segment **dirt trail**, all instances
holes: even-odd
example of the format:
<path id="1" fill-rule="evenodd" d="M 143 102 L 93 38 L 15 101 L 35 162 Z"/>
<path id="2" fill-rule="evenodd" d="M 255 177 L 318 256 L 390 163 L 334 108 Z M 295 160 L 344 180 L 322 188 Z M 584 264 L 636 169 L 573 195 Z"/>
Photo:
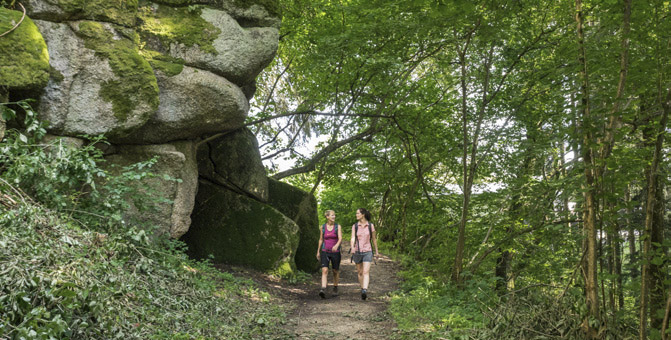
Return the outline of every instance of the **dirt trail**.
<path id="1" fill-rule="evenodd" d="M 292 286 L 292 294 L 286 297 L 292 296 L 296 305 L 293 312 L 289 317 L 288 326 L 297 339 L 386 339 L 391 337 L 396 327 L 387 311 L 391 292 L 397 289 L 397 277 L 398 265 L 389 258 L 383 255 L 371 267 L 371 278 L 368 291 L 368 297 L 366 301 L 361 300 L 360 290 L 355 265 L 350 262 L 349 245 L 344 243 L 338 296 L 333 294 L 332 285 L 332 274 L 330 269 L 326 300 L 318 296 L 321 274 L 312 275 L 312 281 L 308 284 Z"/>

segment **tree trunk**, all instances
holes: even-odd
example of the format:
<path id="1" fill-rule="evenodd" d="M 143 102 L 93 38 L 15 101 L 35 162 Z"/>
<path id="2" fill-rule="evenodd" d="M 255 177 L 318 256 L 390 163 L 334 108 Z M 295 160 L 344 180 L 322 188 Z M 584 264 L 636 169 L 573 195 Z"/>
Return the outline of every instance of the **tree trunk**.
<path id="1" fill-rule="evenodd" d="M 638 260 L 638 249 L 636 246 L 637 242 L 636 237 L 636 233 L 637 229 L 632 220 L 634 212 L 631 203 L 631 192 L 630 185 L 628 185 L 625 192 L 625 200 L 627 207 L 626 211 L 626 215 L 625 221 L 628 228 L 627 231 L 627 240 L 629 252 L 629 277 L 633 280 L 639 276 L 638 268 L 636 264 Z"/>
<path id="2" fill-rule="evenodd" d="M 658 250 L 664 254 L 660 243 L 663 233 L 663 216 L 659 216 L 658 210 L 662 208 L 662 200 L 658 199 L 662 195 L 659 182 L 659 165 L 663 159 L 662 150 L 671 103 L 671 90 L 662 102 L 663 113 L 659 123 L 656 128 L 652 118 L 649 122 L 649 128 L 645 130 L 649 147 L 654 141 L 654 149 L 652 155 L 652 160 L 646 171 L 648 180 L 645 210 L 645 228 L 643 236 L 643 265 L 641 271 L 641 300 L 639 318 L 639 339 L 644 340 L 647 336 L 648 317 L 650 313 L 653 327 L 660 328 L 662 321 L 655 317 L 656 308 L 660 308 L 656 302 L 649 303 L 648 293 L 654 294 L 656 299 L 664 300 L 664 269 L 662 265 L 655 263 L 654 252 Z"/>
<path id="3" fill-rule="evenodd" d="M 588 74 L 584 43 L 582 0 L 576 0 L 576 15 L 579 53 L 580 75 L 582 79 L 581 86 L 582 125 L 583 135 L 582 156 L 583 160 L 585 181 L 583 189 L 584 194 L 583 223 L 584 243 L 586 255 L 582 264 L 585 283 L 585 298 L 588 311 L 581 325 L 587 339 L 598 339 L 598 327 L 600 323 L 600 317 L 597 276 L 597 248 L 596 231 L 597 227 L 596 216 L 596 183 L 594 173 L 595 167 L 593 161 L 595 149 L 591 146 L 594 142 L 593 133 L 593 118 L 590 113 Z"/>
<path id="4" fill-rule="evenodd" d="M 665 307 L 666 287 L 665 283 L 666 277 L 666 260 L 667 252 L 664 246 L 664 235 L 663 231 L 664 223 L 664 186 L 662 182 L 657 179 L 655 195 L 655 205 L 653 208 L 653 222 L 651 228 L 651 243 L 650 284 L 650 327 L 659 330 L 662 328 Z"/>

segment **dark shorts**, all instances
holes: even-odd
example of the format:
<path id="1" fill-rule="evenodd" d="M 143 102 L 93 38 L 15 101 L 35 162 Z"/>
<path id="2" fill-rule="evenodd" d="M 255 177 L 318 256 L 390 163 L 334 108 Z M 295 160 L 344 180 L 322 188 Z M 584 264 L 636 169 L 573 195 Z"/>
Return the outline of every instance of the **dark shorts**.
<path id="1" fill-rule="evenodd" d="M 372 262 L 373 260 L 373 253 L 374 252 L 371 251 L 367 252 L 356 252 L 356 253 L 352 255 L 352 259 L 355 264 L 358 264 L 364 262 Z"/>
<path id="2" fill-rule="evenodd" d="M 321 265 L 322 269 L 324 267 L 328 268 L 329 266 L 329 262 L 331 263 L 332 269 L 337 270 L 339 270 L 339 268 L 341 260 L 341 256 L 340 252 L 329 252 L 321 251 L 320 257 L 321 261 Z"/>

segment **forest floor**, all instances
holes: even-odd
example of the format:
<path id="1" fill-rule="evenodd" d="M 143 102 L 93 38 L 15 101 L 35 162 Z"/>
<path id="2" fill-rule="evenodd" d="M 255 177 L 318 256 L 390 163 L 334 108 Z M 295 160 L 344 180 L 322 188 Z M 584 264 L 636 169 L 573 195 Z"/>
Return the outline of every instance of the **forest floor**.
<path id="1" fill-rule="evenodd" d="M 275 280 L 267 276 L 257 276 L 256 279 L 275 296 L 280 298 L 282 302 L 290 310 L 286 327 L 289 334 L 293 334 L 296 339 L 307 340 L 327 339 L 331 340 L 344 339 L 390 339 L 398 331 L 388 311 L 391 293 L 397 289 L 398 280 L 396 275 L 399 267 L 397 263 L 382 254 L 372 266 L 367 300 L 362 300 L 355 265 L 350 262 L 349 245 L 344 243 L 340 272 L 339 294 L 334 296 L 332 286 L 332 273 L 330 269 L 325 300 L 318 295 L 321 277 L 320 273 L 313 274 L 309 282 L 289 284 L 284 281 Z"/>

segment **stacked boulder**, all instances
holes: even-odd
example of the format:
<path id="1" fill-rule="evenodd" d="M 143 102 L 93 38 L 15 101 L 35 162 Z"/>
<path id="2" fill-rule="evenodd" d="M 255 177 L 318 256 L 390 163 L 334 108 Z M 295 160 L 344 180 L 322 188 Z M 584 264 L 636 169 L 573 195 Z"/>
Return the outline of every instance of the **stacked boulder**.
<path id="1" fill-rule="evenodd" d="M 287 272 L 296 269 L 295 260 L 304 233 L 316 234 L 316 201 L 310 200 L 308 211 L 281 211 L 272 206 L 273 198 L 259 153 L 256 138 L 244 125 L 255 88 L 255 78 L 272 60 L 278 47 L 280 19 L 277 0 L 152 0 L 24 0 L 25 10 L 0 8 L 0 35 L 20 22 L 17 28 L 0 38 L 0 100 L 5 101 L 31 97 L 38 98 L 36 109 L 42 120 L 48 121 L 50 135 L 76 137 L 104 134 L 112 145 L 105 150 L 108 163 L 122 165 L 159 157 L 153 171 L 179 180 L 149 183 L 169 201 L 151 215 L 127 212 L 157 225 L 159 232 L 186 240 L 193 255 L 202 258 L 213 256 L 215 262 L 246 265 L 263 270 Z M 300 214 L 314 215 L 311 226 L 299 226 L 308 220 Z M 315 264 L 298 266 L 304 270 L 314 269 Z M 0 139 L 5 127 L 4 122 L 0 121 Z"/>

